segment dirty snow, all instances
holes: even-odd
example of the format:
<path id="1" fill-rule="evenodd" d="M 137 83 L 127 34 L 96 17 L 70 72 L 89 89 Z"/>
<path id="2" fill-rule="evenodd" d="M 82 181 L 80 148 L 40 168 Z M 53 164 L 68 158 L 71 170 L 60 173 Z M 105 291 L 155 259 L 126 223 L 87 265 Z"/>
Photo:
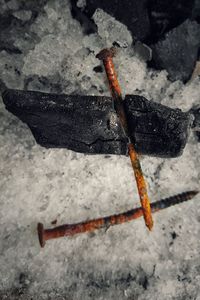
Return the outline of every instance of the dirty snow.
<path id="1" fill-rule="evenodd" d="M 158 213 L 154 215 L 155 229 L 149 234 L 142 219 L 93 233 L 49 241 L 43 250 L 39 246 L 36 229 L 37 222 L 43 222 L 46 227 L 52 226 L 51 222 L 56 219 L 58 224 L 70 223 L 121 212 L 139 205 L 134 177 L 128 157 L 79 154 L 65 149 L 45 149 L 37 145 L 27 126 L 5 110 L 1 100 L 0 105 L 1 124 L 0 153 L 0 241 L 0 299 L 137 299 L 141 300 L 200 299 L 200 195 L 191 201 Z M 171 107 L 178 107 L 186 111 L 200 102 L 200 86 L 198 78 L 184 85 L 180 82 L 170 82 L 165 71 L 158 72 L 147 69 L 146 62 L 140 58 L 131 46 L 131 38 L 126 27 L 100 10 L 94 14 L 94 19 L 98 27 L 98 33 L 84 34 L 78 21 L 72 18 L 69 1 L 49 0 L 27 31 L 16 34 L 14 43 L 23 53 L 14 54 L 1 51 L 0 62 L 0 79 L 10 88 L 26 89 L 62 93 L 75 93 L 89 95 L 109 95 L 105 73 L 94 73 L 93 68 L 101 63 L 94 57 L 100 50 L 113 42 L 112 37 L 119 32 L 121 38 L 125 34 L 128 47 L 120 50 L 115 60 L 120 83 L 124 94 L 135 93 Z M 199 189 L 200 171 L 200 146 L 192 133 L 182 156 L 174 159 L 167 159 L 148 157 L 140 158 L 148 184 L 150 198 L 154 201 L 191 189 Z M 7 1 L 1 0 L 2 13 L 12 10 L 14 15 L 24 21 L 29 20 L 30 11 L 24 15 L 18 0 Z"/>

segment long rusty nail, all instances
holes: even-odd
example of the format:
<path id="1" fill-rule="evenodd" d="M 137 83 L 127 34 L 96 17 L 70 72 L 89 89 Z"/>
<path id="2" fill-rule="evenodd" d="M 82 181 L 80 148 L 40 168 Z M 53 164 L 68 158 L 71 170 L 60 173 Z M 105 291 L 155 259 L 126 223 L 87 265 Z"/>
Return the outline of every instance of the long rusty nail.
<path id="1" fill-rule="evenodd" d="M 91 232 L 98 229 L 107 228 L 111 226 L 124 223 L 138 218 L 143 215 L 143 210 L 141 206 L 137 208 L 133 209 L 123 213 L 102 218 L 95 219 L 79 223 L 62 225 L 51 229 L 44 229 L 43 223 L 38 223 L 38 234 L 39 240 L 41 247 L 44 247 L 47 240 L 53 239 L 66 236 L 72 236 L 76 234 L 87 232 Z M 189 191 L 155 202 L 151 204 L 151 208 L 153 213 L 169 207 L 189 200 L 199 193 L 199 191 L 192 190 L 194 191 Z"/>
<path id="2" fill-rule="evenodd" d="M 127 120 L 122 97 L 121 89 L 118 81 L 113 62 L 113 58 L 116 53 L 116 48 L 112 47 L 111 49 L 104 49 L 98 53 L 96 57 L 103 61 L 109 84 L 109 85 L 114 102 L 115 109 L 118 115 L 121 124 L 128 141 L 127 145 L 130 158 L 134 172 L 137 185 L 138 191 L 143 212 L 143 214 L 146 226 L 151 230 L 153 226 L 153 218 L 152 220 L 150 201 L 147 192 L 146 182 L 145 181 L 140 163 L 138 156 L 131 141 L 131 137 L 129 132 Z"/>

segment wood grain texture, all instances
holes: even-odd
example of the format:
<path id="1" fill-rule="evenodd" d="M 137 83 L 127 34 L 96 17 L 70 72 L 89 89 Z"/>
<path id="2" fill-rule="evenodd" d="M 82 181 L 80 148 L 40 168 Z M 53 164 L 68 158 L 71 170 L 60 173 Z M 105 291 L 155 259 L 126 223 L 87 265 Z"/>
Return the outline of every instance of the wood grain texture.
<path id="1" fill-rule="evenodd" d="M 126 139 L 115 111 L 113 107 L 113 103 L 111 97 L 99 96 L 61 95 L 44 93 L 32 91 L 6 90 L 2 95 L 6 108 L 29 126 L 37 142 L 41 145 L 48 148 L 52 147 L 67 148 L 82 153 L 127 155 Z M 143 97 L 134 95 L 127 95 L 124 100 L 124 106 L 126 111 L 130 134 L 136 150 L 138 153 L 162 157 L 175 157 L 181 155 L 186 143 L 192 119 L 191 114 L 187 113 L 183 113 L 180 109 L 173 109 L 148 100 Z"/>

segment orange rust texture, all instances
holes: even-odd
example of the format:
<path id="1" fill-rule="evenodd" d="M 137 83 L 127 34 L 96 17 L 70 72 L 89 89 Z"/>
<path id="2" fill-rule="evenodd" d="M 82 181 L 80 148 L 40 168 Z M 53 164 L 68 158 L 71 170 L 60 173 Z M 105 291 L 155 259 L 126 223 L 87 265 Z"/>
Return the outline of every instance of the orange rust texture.
<path id="1" fill-rule="evenodd" d="M 99 53 L 99 58 L 103 59 L 103 62 L 109 83 L 110 88 L 114 101 L 117 102 L 118 108 L 118 115 L 120 119 L 121 124 L 124 129 L 126 134 L 128 135 L 128 128 L 127 121 L 125 113 L 123 106 L 121 94 L 121 89 L 117 77 L 114 66 L 112 56 L 113 58 L 114 54 L 111 49 L 109 56 L 109 49 L 104 49 Z M 145 181 L 137 154 L 132 143 L 128 143 L 128 148 L 129 154 L 134 172 L 138 189 L 140 200 L 143 211 L 144 218 L 146 226 L 151 230 L 153 226 L 153 221 L 151 213 L 151 209 Z"/>
<path id="2" fill-rule="evenodd" d="M 65 236 L 72 236 L 79 233 L 90 232 L 91 232 L 104 226 L 105 222 L 104 223 L 104 218 L 98 218 L 100 219 L 92 220 L 86 222 L 75 224 L 69 225 L 71 224 L 62 225 L 55 228 L 50 229 L 46 229 L 44 232 L 44 236 L 45 240 L 62 237 Z"/>
<path id="3" fill-rule="evenodd" d="M 116 74 L 113 62 L 112 57 L 107 57 L 107 58 L 103 60 L 103 62 L 108 79 L 111 92 L 112 92 L 113 97 L 117 96 L 116 95 L 116 94 L 121 97 L 121 89 L 119 85 L 118 79 L 117 78 L 117 74 Z"/>
<path id="4" fill-rule="evenodd" d="M 112 226 L 117 224 L 121 224 L 138 218 L 142 216 L 143 214 L 143 209 L 141 208 L 136 208 L 131 211 L 131 213 L 129 212 L 122 213 L 117 215 L 113 215 L 108 217 L 100 218 L 80 223 L 74 224 L 69 224 L 63 225 L 50 229 L 48 229 L 44 230 L 44 239 L 46 240 L 53 239 L 66 236 L 72 236 L 81 233 L 88 232 L 92 232 L 98 229 L 107 227 Z M 155 211 L 159 210 L 158 208 L 157 210 L 153 210 Z"/>
<path id="5" fill-rule="evenodd" d="M 111 56 L 107 56 L 109 55 L 106 53 L 107 55 L 103 60 L 103 62 L 106 73 L 108 79 L 109 85 L 114 102 L 115 104 L 116 102 L 117 109 L 117 113 L 121 123 L 122 127 L 124 130 L 126 135 L 128 136 L 128 126 L 124 109 L 122 99 L 121 89 L 117 78 L 117 73 L 116 73 L 112 58 L 112 53 L 111 51 Z"/>
<path id="6" fill-rule="evenodd" d="M 140 198 L 141 205 L 143 210 L 144 219 L 147 227 L 151 230 L 153 226 L 153 221 L 151 213 L 151 208 L 149 198 L 147 193 L 147 189 L 145 179 L 144 179 L 140 163 L 137 153 L 135 151 L 134 147 L 132 143 L 129 143 L 128 146 L 129 155 L 130 157 L 135 176 L 137 185 L 138 191 Z"/>
<path id="7" fill-rule="evenodd" d="M 122 213 L 117 215 L 113 215 L 108 217 L 96 219 L 76 224 L 72 224 L 70 225 L 68 224 L 49 229 L 44 230 L 44 239 L 45 241 L 51 239 L 53 239 L 65 236 L 72 236 L 81 233 L 87 232 L 91 232 L 101 228 L 112 226 L 117 224 L 121 224 L 138 218 L 142 216 L 143 212 L 142 208 L 138 208 L 133 210 L 131 214 L 127 213 Z"/>
<path id="8" fill-rule="evenodd" d="M 141 207 L 136 208 L 120 214 L 92 220 L 75 224 L 67 224 L 59 226 L 55 228 L 49 229 L 44 230 L 41 223 L 38 224 L 38 233 L 41 246 L 44 247 L 45 243 L 47 240 L 61 237 L 66 236 L 72 236 L 76 234 L 87 232 L 91 232 L 97 229 L 106 228 L 110 226 L 124 223 L 138 218 L 143 215 L 143 208 Z M 170 197 L 151 204 L 151 208 L 153 213 L 171 206 L 187 201 L 191 199 L 198 194 L 198 191 L 190 191 Z"/>

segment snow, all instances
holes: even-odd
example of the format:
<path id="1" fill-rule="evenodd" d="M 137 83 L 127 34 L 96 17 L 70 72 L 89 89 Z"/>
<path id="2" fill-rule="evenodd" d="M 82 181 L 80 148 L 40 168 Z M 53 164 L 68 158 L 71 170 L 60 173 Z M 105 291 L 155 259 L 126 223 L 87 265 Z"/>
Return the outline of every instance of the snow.
<path id="1" fill-rule="evenodd" d="M 133 41 L 132 36 L 127 27 L 108 14 L 103 11 L 104 10 L 97 8 L 93 16 L 93 19 L 96 24 L 98 28 L 98 34 L 103 41 L 106 48 L 107 47 L 111 47 L 113 43 L 113 42 L 118 41 L 124 45 L 131 45 Z"/>
<path id="2" fill-rule="evenodd" d="M 200 299 L 200 239 L 200 195 L 191 201 L 154 214 L 154 228 L 151 233 L 146 229 L 142 218 L 136 221 L 88 234 L 48 241 L 44 249 L 39 246 L 36 228 L 38 222 L 43 222 L 45 228 L 54 226 L 50 223 L 56 219 L 58 224 L 70 223 L 125 211 L 139 205 L 134 177 L 128 157 L 116 156 L 86 155 L 72 152 L 66 149 L 45 149 L 37 145 L 27 126 L 5 110 L 2 100 L 0 106 L 1 121 L 0 126 L 0 179 L 0 295 L 2 299 L 135 299 L 144 300 L 155 299 Z M 155 71 L 147 69 L 146 62 L 142 61 L 131 46 L 131 37 L 126 27 L 102 11 L 95 12 L 94 19 L 98 27 L 98 33 L 85 36 L 78 21 L 72 18 L 69 1 L 49 0 L 25 34 L 35 37 L 27 43 L 25 35 L 16 35 L 15 42 L 22 50 L 22 54 L 12 54 L 2 51 L 0 58 L 0 76 L 9 88 L 28 89 L 50 92 L 109 95 L 105 73 L 94 73 L 93 68 L 101 63 L 94 57 L 103 47 L 111 45 L 114 37 L 125 38 L 128 48 L 120 50 L 115 60 L 120 83 L 124 94 L 133 93 L 138 94 L 171 107 L 178 107 L 186 111 L 194 104 L 199 104 L 200 87 L 198 78 L 184 85 L 179 81 L 172 83 L 168 80 L 166 71 Z M 182 156 L 174 159 L 165 159 L 149 157 L 141 157 L 142 167 L 147 180 L 150 198 L 154 201 L 191 189 L 199 189 L 200 171 L 199 145 L 192 133 Z M 10 9 L 16 14 L 20 1 L 0 1 L 5 10 Z M 177 237 L 172 239 L 174 231 Z M 112 25 L 112 31 L 107 29 Z"/>

